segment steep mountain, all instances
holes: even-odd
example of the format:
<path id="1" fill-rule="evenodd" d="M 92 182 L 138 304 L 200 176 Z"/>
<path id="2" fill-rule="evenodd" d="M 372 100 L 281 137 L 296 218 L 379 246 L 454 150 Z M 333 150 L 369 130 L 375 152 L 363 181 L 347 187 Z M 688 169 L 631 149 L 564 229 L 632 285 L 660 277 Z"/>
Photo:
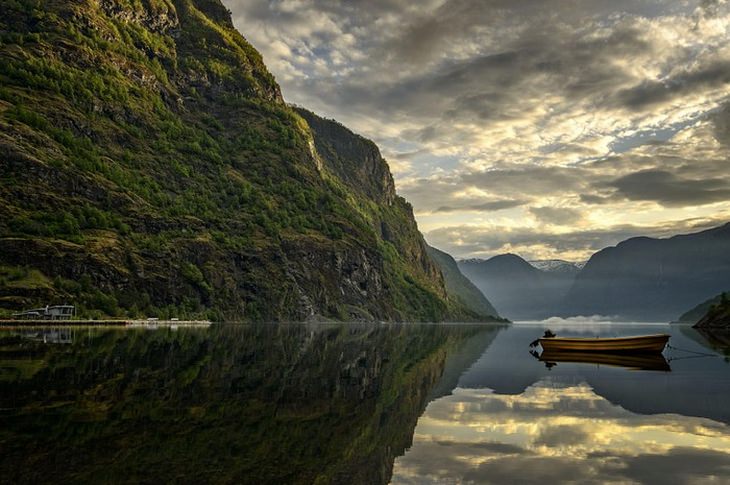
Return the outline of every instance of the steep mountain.
<path id="1" fill-rule="evenodd" d="M 428 245 L 427 249 L 428 253 L 438 266 L 443 274 L 447 292 L 449 297 L 461 302 L 465 306 L 474 312 L 479 315 L 486 316 L 499 317 L 498 312 L 480 290 L 467 278 L 462 273 L 453 257 L 446 253 Z"/>
<path id="2" fill-rule="evenodd" d="M 665 239 L 656 239 L 645 237 L 632 238 L 612 247 L 604 249 L 593 255 L 578 275 L 566 301 L 565 314 L 570 315 L 603 314 L 644 321 L 669 321 L 708 296 L 726 290 L 730 279 L 730 223 L 720 227 L 692 234 L 680 235 Z"/>
<path id="3" fill-rule="evenodd" d="M 687 323 L 696 324 L 702 317 L 706 315 L 708 311 L 712 306 L 720 303 L 723 294 L 719 294 L 714 297 L 706 300 L 681 315 L 677 320 L 678 323 Z"/>
<path id="4" fill-rule="evenodd" d="M 504 317 L 515 320 L 530 320 L 547 318 L 556 314 L 559 305 L 572 284 L 574 275 L 569 272 L 553 271 L 544 271 L 536 268 L 519 256 L 512 254 L 504 254 L 485 260 L 472 259 L 459 261 L 459 267 L 464 275 L 471 280 L 494 305 Z"/>
<path id="5" fill-rule="evenodd" d="M 429 257 L 408 203 L 396 196 L 390 171 L 374 145 L 337 124 L 287 106 L 258 52 L 233 28 L 229 11 L 217 0 L 94 0 L 39 2 L 31 0 L 0 0 L 0 260 L 0 305 L 6 314 L 26 306 L 58 302 L 74 302 L 85 316 L 117 315 L 196 316 L 250 320 L 301 320 L 320 316 L 340 319 L 429 320 L 477 318 L 473 312 L 449 300 L 441 273 Z"/>

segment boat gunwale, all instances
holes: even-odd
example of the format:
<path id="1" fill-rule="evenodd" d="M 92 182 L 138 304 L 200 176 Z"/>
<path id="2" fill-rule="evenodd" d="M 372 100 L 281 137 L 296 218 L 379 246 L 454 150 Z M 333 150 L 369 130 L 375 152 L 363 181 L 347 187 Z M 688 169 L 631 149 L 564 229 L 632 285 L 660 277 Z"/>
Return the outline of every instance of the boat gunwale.
<path id="1" fill-rule="evenodd" d="M 629 353 L 648 353 L 663 352 L 667 345 L 671 335 L 665 334 L 623 337 L 599 338 L 565 338 L 545 337 L 538 339 L 539 344 L 542 346 L 543 350 L 559 350 L 573 352 L 577 351 L 596 352 Z"/>
<path id="2" fill-rule="evenodd" d="M 652 335 L 646 335 L 622 337 L 547 337 L 542 337 L 538 339 L 540 342 L 544 341 L 567 342 L 578 342 L 582 343 L 589 342 L 611 342 L 615 341 L 619 342 L 623 341 L 624 342 L 632 340 L 644 340 L 664 338 L 669 338 L 672 336 L 668 334 L 654 334 Z"/>

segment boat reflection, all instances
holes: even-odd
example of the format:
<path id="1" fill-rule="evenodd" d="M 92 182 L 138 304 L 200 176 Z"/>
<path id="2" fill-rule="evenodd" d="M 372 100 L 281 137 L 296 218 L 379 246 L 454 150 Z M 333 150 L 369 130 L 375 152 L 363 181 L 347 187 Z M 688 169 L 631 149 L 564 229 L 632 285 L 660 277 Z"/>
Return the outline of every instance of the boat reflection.
<path id="1" fill-rule="evenodd" d="M 662 354 L 633 354 L 619 353 L 585 352 L 550 350 L 545 350 L 540 354 L 532 350 L 531 354 L 544 363 L 547 368 L 550 369 L 560 363 L 580 363 L 611 366 L 625 368 L 633 370 L 644 370 L 670 372 L 671 368 L 669 364 Z"/>

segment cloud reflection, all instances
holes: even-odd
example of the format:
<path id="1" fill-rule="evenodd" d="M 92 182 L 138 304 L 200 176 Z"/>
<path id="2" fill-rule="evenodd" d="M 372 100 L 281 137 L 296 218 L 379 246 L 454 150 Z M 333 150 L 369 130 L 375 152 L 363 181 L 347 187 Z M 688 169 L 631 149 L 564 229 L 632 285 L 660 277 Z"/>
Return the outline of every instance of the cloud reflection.
<path id="1" fill-rule="evenodd" d="M 584 383 L 565 386 L 545 378 L 519 395 L 498 395 L 487 389 L 456 389 L 452 395 L 432 402 L 418 423 L 412 448 L 395 462 L 392 483 L 567 483 L 715 483 L 720 483 L 730 475 L 730 426 L 707 419 L 670 414 L 650 415 L 635 414 L 609 402 Z"/>

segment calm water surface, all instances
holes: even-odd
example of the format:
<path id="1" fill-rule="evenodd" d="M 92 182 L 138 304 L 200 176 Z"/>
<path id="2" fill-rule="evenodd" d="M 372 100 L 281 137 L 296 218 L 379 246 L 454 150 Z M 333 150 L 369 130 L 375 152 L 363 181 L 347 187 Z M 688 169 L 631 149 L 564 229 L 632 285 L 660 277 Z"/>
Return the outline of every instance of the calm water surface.
<path id="1" fill-rule="evenodd" d="M 580 362 L 543 362 L 529 353 L 528 343 L 543 333 L 544 324 L 516 324 L 508 327 L 461 325 L 218 325 L 205 329 L 73 329 L 0 331 L 0 483 L 161 483 L 618 483 L 730 483 L 730 366 L 723 354 L 729 347 L 727 336 L 704 336 L 685 326 L 622 324 L 569 324 L 552 322 L 549 328 L 561 335 L 611 336 L 665 332 L 673 334 L 664 359 Z"/>

